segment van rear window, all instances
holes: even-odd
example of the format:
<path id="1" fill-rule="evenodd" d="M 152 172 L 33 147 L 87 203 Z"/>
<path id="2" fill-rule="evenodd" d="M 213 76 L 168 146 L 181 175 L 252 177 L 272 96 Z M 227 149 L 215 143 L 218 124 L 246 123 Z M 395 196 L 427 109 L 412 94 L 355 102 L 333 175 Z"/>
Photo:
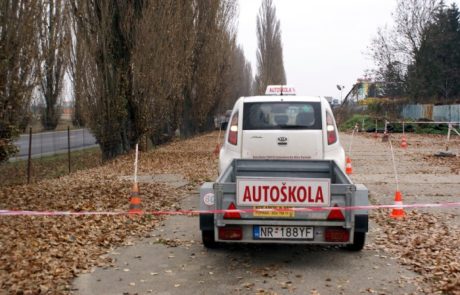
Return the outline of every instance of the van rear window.
<path id="1" fill-rule="evenodd" d="M 321 106 L 319 102 L 256 102 L 252 103 L 244 103 L 243 130 L 271 130 L 281 129 L 322 130 L 321 110 Z"/>

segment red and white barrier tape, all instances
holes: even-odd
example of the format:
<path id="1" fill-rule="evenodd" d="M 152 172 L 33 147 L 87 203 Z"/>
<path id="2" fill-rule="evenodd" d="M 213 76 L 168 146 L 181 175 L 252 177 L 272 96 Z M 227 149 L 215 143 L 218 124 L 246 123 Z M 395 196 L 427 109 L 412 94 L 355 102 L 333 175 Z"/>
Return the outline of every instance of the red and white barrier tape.
<path id="1" fill-rule="evenodd" d="M 338 209 L 347 211 L 364 210 L 386 209 L 401 208 L 411 209 L 414 208 L 460 208 L 460 202 L 451 202 L 449 203 L 438 203 L 395 205 L 378 205 L 356 206 L 328 207 L 295 208 L 246 209 L 222 210 L 189 210 L 167 211 L 143 211 L 142 214 L 149 215 L 189 215 L 212 214 L 239 213 L 273 212 L 316 212 L 329 211 L 334 209 Z M 65 211 L 33 211 L 11 210 L 0 210 L 0 216 L 80 216 L 103 215 L 107 216 L 126 215 L 136 215 L 139 213 L 131 213 L 127 211 L 122 211 L 118 212 L 114 211 L 83 211 L 79 212 Z"/>

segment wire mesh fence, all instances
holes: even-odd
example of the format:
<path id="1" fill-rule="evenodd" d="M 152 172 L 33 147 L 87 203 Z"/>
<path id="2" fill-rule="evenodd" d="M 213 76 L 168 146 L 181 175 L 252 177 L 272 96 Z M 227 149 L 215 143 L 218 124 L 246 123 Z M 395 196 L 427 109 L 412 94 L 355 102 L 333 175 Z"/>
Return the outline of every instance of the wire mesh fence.
<path id="1" fill-rule="evenodd" d="M 81 129 L 71 130 L 62 131 L 24 134 L 16 141 L 19 152 L 6 163 L 0 165 L 0 186 L 5 185 L 12 185 L 28 183 L 48 178 L 52 178 L 61 176 L 77 170 L 89 168 L 100 165 L 101 161 L 100 152 L 95 138 L 88 129 Z"/>
<path id="2" fill-rule="evenodd" d="M 73 151 L 97 146 L 96 140 L 95 138 L 88 129 L 75 129 L 77 130 L 49 132 L 37 133 L 32 133 L 31 150 L 32 158 L 41 158 L 45 156 L 49 156 L 68 152 L 69 147 L 69 138 L 70 140 L 70 149 Z M 30 134 L 22 134 L 16 143 L 19 150 L 15 157 L 10 160 L 14 161 L 27 159 L 29 146 Z"/>

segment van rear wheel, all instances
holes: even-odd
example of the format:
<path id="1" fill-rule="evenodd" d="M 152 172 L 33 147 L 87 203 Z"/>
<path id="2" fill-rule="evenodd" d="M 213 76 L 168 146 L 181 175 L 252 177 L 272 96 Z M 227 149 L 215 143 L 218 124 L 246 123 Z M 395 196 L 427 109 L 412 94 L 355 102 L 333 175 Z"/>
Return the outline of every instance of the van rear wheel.
<path id="1" fill-rule="evenodd" d="M 218 245 L 216 241 L 215 240 L 214 231 L 208 230 L 203 230 L 202 233 L 202 239 L 203 245 L 207 248 L 212 249 L 217 248 Z"/>
<path id="2" fill-rule="evenodd" d="M 364 248 L 366 235 L 366 232 L 354 232 L 354 236 L 353 243 L 345 246 L 346 249 L 350 251 L 360 251 Z"/>

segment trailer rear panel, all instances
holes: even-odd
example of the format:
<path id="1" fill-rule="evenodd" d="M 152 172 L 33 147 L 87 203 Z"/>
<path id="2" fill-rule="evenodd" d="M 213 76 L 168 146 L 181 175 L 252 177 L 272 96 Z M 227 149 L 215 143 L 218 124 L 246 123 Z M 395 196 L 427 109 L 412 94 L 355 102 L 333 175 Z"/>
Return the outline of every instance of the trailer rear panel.
<path id="1" fill-rule="evenodd" d="M 338 209 L 330 210 L 317 209 L 323 207 L 342 207 L 368 205 L 368 192 L 366 186 L 354 184 L 333 161 L 323 160 L 249 160 L 235 159 L 215 183 L 205 183 L 201 189 L 201 210 L 212 210 L 241 209 L 249 212 L 234 211 L 223 214 L 203 214 L 200 219 L 200 227 L 203 232 L 203 240 L 214 238 L 213 242 L 329 244 L 354 245 L 357 236 L 364 236 L 368 229 L 368 212 L 364 210 L 351 211 Z M 262 210 L 254 213 L 254 209 Z M 314 208 L 309 211 L 304 208 Z M 295 208 L 291 212 L 288 208 Z"/>

